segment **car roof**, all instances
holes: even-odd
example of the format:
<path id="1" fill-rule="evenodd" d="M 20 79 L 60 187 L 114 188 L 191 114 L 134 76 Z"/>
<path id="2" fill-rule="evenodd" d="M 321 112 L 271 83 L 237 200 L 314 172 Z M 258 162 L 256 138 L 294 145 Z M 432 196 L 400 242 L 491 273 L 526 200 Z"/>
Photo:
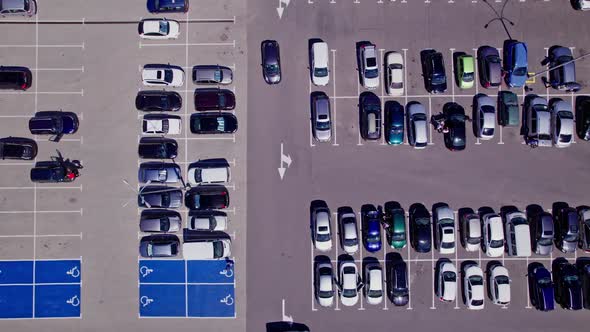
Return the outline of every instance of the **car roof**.
<path id="1" fill-rule="evenodd" d="M 572 113 L 572 108 L 570 104 L 570 103 L 560 99 L 560 100 L 555 101 L 552 106 L 556 113 L 557 112 L 564 111 Z"/>
<path id="2" fill-rule="evenodd" d="M 482 94 L 477 97 L 478 106 L 479 104 L 480 108 L 482 106 L 490 106 L 494 107 L 495 105 L 495 103 L 493 99 L 487 95 Z"/>
<path id="3" fill-rule="evenodd" d="M 445 219 L 449 219 L 454 220 L 454 213 L 450 208 L 449 206 L 440 206 L 442 207 L 438 207 L 436 211 L 439 220 Z"/>
<path id="4" fill-rule="evenodd" d="M 480 237 L 481 235 L 481 224 L 480 220 L 475 218 L 472 218 L 468 220 L 469 226 L 469 236 L 472 237 Z"/>
<path id="5" fill-rule="evenodd" d="M 326 67 L 327 67 L 328 61 L 328 44 L 325 42 L 317 42 L 312 45 L 313 50 L 314 60 L 316 66 L 321 68 Z"/>
<path id="6" fill-rule="evenodd" d="M 526 66 L 527 64 L 527 51 L 526 44 L 522 42 L 515 42 L 513 48 L 514 55 L 515 59 L 514 62 L 516 66 Z"/>
<path id="7" fill-rule="evenodd" d="M 474 70 L 474 65 L 473 56 L 469 55 L 462 55 L 460 59 L 463 65 L 463 70 L 466 72 L 473 72 Z"/>
<path id="8" fill-rule="evenodd" d="M 2 0 L 0 4 L 1 9 L 17 9 L 24 10 L 25 6 L 25 0 Z"/>
<path id="9" fill-rule="evenodd" d="M 408 113 L 411 115 L 418 114 L 418 113 L 422 114 L 426 114 L 424 106 L 420 103 L 413 103 L 408 106 Z"/>

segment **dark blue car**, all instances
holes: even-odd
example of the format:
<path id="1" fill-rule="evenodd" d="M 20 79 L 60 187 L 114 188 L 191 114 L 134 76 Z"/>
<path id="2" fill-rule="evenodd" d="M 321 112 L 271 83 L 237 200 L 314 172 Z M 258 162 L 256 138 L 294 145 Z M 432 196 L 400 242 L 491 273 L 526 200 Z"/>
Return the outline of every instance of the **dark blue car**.
<path id="1" fill-rule="evenodd" d="M 525 43 L 514 40 L 506 40 L 504 43 L 504 61 L 505 81 L 508 86 L 513 87 L 522 87 L 526 84 L 528 68 L 527 51 L 527 47 Z"/>
<path id="2" fill-rule="evenodd" d="M 49 140 L 57 142 L 61 139 L 63 135 L 73 134 L 77 132 L 79 124 L 78 116 L 73 112 L 53 111 L 42 111 L 35 113 L 34 117 L 29 120 L 29 129 L 32 135 L 53 135 Z"/>
<path id="3" fill-rule="evenodd" d="M 404 131 L 404 109 L 402 105 L 396 101 L 387 101 L 385 104 L 385 137 L 388 144 L 393 145 L 398 145 L 403 143 Z"/>
<path id="4" fill-rule="evenodd" d="M 529 273 L 529 281 L 531 289 L 531 302 L 536 309 L 542 311 L 549 311 L 554 310 L 554 285 L 551 279 L 551 273 L 539 263 L 539 266 L 533 269 L 532 273 Z"/>
<path id="5" fill-rule="evenodd" d="M 380 217 L 379 213 L 376 209 L 372 208 L 364 212 L 363 213 L 363 239 L 364 245 L 366 250 L 370 252 L 378 252 L 381 248 L 381 232 Z"/>
<path id="6" fill-rule="evenodd" d="M 150 13 L 156 13 L 187 12 L 189 8 L 189 0 L 147 0 L 147 8 Z"/>

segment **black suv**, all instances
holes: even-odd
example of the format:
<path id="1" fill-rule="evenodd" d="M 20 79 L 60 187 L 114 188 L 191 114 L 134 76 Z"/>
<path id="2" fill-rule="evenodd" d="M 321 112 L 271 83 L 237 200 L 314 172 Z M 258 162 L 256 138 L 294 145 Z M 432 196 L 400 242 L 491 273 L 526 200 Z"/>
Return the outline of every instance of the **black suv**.
<path id="1" fill-rule="evenodd" d="M 191 133 L 198 134 L 224 134 L 237 132 L 236 131 L 238 127 L 238 122 L 236 116 L 230 113 L 222 112 L 209 112 L 205 113 L 195 113 L 190 116 L 190 127 Z"/>
<path id="2" fill-rule="evenodd" d="M 35 113 L 34 117 L 29 120 L 29 129 L 32 135 L 53 135 L 50 139 L 52 141 L 57 142 L 66 134 L 73 134 L 77 132 L 79 124 L 78 116 L 73 112 L 51 111 L 43 111 Z"/>
<path id="3" fill-rule="evenodd" d="M 423 204 L 419 203 L 415 203 L 410 206 L 409 213 L 410 239 L 411 245 L 417 252 L 422 253 L 430 252 L 431 248 L 431 217 L 429 212 Z"/>
<path id="4" fill-rule="evenodd" d="M 157 137 L 145 137 L 140 140 L 138 151 L 140 158 L 151 159 L 173 159 L 177 157 L 178 146 L 177 142 L 173 139 Z"/>
<path id="5" fill-rule="evenodd" d="M 178 12 L 180 13 L 189 11 L 189 0 L 147 0 L 147 8 L 150 13 L 165 13 Z"/>
<path id="6" fill-rule="evenodd" d="M 571 264 L 564 258 L 558 258 L 553 262 L 552 267 L 553 278 L 555 285 L 555 299 L 564 309 L 573 310 L 578 310 L 582 309 L 582 285 L 578 274 L 578 270 L 575 265 Z"/>
<path id="7" fill-rule="evenodd" d="M 465 123 L 466 119 L 465 112 L 462 106 L 453 102 L 449 102 L 444 105 L 443 110 L 446 120 L 446 125 L 449 129 L 449 132 L 444 134 L 444 141 L 447 148 L 452 151 L 460 151 L 465 149 L 466 143 Z"/>
<path id="8" fill-rule="evenodd" d="M 424 78 L 425 89 L 430 93 L 444 93 L 447 88 L 447 83 L 444 62 L 442 53 L 436 51 L 432 49 L 422 51 L 421 54 L 422 69 Z"/>
<path id="9" fill-rule="evenodd" d="M 31 160 L 35 158 L 38 150 L 36 142 L 33 140 L 28 138 L 14 137 L 8 137 L 4 138 L 0 138 L 0 159 L 14 159 Z"/>
<path id="10" fill-rule="evenodd" d="M 11 66 L 9 67 L 0 66 L 0 89 L 26 90 L 31 87 L 32 83 L 32 73 L 28 68 Z"/>
<path id="11" fill-rule="evenodd" d="M 136 97 L 135 102 L 136 108 L 141 111 L 177 111 L 181 108 L 182 104 L 182 99 L 179 93 L 171 91 L 166 91 L 150 90 L 148 91 L 140 91 Z"/>
<path id="12" fill-rule="evenodd" d="M 200 210 L 223 209 L 227 208 L 229 205 L 229 193 L 226 187 L 222 185 L 202 185 L 189 189 L 185 194 L 185 204 L 188 209 L 193 210 Z"/>

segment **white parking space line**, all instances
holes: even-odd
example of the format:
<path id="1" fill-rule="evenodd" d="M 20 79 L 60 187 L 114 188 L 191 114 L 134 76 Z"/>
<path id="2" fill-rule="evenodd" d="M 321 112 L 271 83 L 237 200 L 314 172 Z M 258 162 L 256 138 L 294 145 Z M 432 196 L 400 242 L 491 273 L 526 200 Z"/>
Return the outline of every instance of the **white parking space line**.
<path id="1" fill-rule="evenodd" d="M 39 190 L 48 189 L 53 190 L 76 189 L 82 191 L 82 185 L 78 186 L 25 186 L 5 187 L 0 187 L 0 190 L 30 190 L 34 189 Z"/>
<path id="2" fill-rule="evenodd" d="M 336 64 L 335 66 L 336 58 L 336 51 L 335 49 L 331 49 L 332 57 L 332 69 L 333 67 L 332 74 L 333 96 L 333 98 L 336 96 Z M 334 137 L 334 141 L 333 146 L 338 146 L 337 139 L 337 100 L 333 99 L 333 114 L 334 118 L 333 125 Z"/>
<path id="3" fill-rule="evenodd" d="M 234 39 L 232 42 L 215 42 L 193 43 L 187 43 L 189 42 L 183 43 L 140 43 L 140 47 L 162 47 L 181 46 L 187 48 L 185 47 L 194 46 L 223 46 L 234 47 L 235 49 L 236 44 Z M 187 26 L 187 31 L 188 29 L 188 24 Z M 188 35 L 187 38 L 188 40 Z"/>
<path id="4" fill-rule="evenodd" d="M 452 101 L 455 102 L 455 80 L 456 80 L 454 67 L 453 54 L 455 50 L 454 48 L 450 48 L 451 62 L 451 82 L 450 82 L 452 90 Z"/>
<path id="5" fill-rule="evenodd" d="M 78 67 L 60 68 L 30 68 L 31 71 L 57 71 L 61 72 L 66 71 L 78 71 L 83 72 L 85 71 L 85 67 L 83 65 L 82 67 Z"/>
<path id="6" fill-rule="evenodd" d="M 380 83 L 381 89 L 380 99 L 382 114 L 382 122 L 381 126 L 385 129 L 384 125 L 386 120 L 384 114 L 385 114 L 385 110 L 384 106 L 385 100 L 384 89 L 385 81 L 384 78 L 382 83 L 381 85 Z M 383 68 L 382 64 L 384 63 L 383 58 L 385 49 L 379 49 L 380 57 L 379 55 L 378 64 L 378 68 Z M 381 140 L 381 145 L 387 145 L 385 141 L 385 132 L 383 129 Z M 385 76 L 386 74 L 385 70 L 382 74 L 382 78 L 386 77 Z M 380 60 L 381 62 L 380 64 L 379 62 Z"/>
<path id="7" fill-rule="evenodd" d="M 311 267 L 310 272 L 311 270 L 310 277 L 310 281 L 312 286 L 311 289 L 311 293 L 312 311 L 318 311 L 315 307 L 315 301 L 314 286 L 315 288 L 314 281 L 314 262 L 314 249 L 313 242 L 310 241 L 311 249 L 310 247 L 311 258 L 310 256 Z M 336 303 L 338 302 L 336 298 Z"/>
<path id="8" fill-rule="evenodd" d="M 427 120 L 427 124 L 429 129 L 429 140 L 428 145 L 434 145 L 432 135 L 432 125 L 430 124 L 430 120 L 432 117 L 432 112 L 431 108 L 432 100 L 430 95 L 428 95 L 428 111 L 429 115 Z"/>
<path id="9" fill-rule="evenodd" d="M 310 119 L 309 124 L 309 139 L 310 147 L 315 147 L 315 144 L 313 142 L 313 136 L 312 121 L 314 120 Z"/>
<path id="10" fill-rule="evenodd" d="M 6 44 L 0 45 L 0 48 L 36 48 L 34 49 L 41 48 L 79 48 L 84 49 L 85 47 L 84 43 L 80 44 L 72 44 L 66 45 L 68 44 L 56 45 L 48 44 L 42 45 L 30 44 L 32 45 L 22 44 Z"/>
<path id="11" fill-rule="evenodd" d="M 84 95 L 84 89 L 79 90 L 81 91 L 35 91 L 37 92 L 31 91 L 0 91 L 0 95 L 36 95 L 34 94 L 43 95 Z"/>
<path id="12" fill-rule="evenodd" d="M 459 221 L 458 211 L 454 211 L 455 223 L 455 254 L 454 263 L 455 267 L 459 267 L 458 260 L 458 249 L 460 245 L 459 235 L 460 237 L 459 231 L 460 219 Z M 458 303 L 459 293 L 459 287 L 456 287 L 456 296 L 454 309 L 459 309 Z"/>
<path id="13" fill-rule="evenodd" d="M 75 234 L 25 234 L 5 235 L 0 235 L 0 238 L 39 238 L 60 237 L 77 237 L 82 238 L 82 233 L 79 233 Z"/>
<path id="14" fill-rule="evenodd" d="M 37 214 L 41 213 L 54 214 L 68 214 L 70 213 L 83 215 L 83 210 L 82 208 L 78 210 L 35 210 L 0 210 L 0 214 Z"/>
<path id="15" fill-rule="evenodd" d="M 362 269 L 363 251 L 363 245 L 364 247 L 362 232 L 362 216 L 361 212 L 357 212 L 358 216 L 358 220 L 357 225 L 358 229 L 359 245 L 359 254 L 360 252 L 359 260 L 355 260 L 355 262 L 359 261 L 359 266 L 358 268 L 360 272 L 361 277 L 361 279 L 364 274 L 363 267 Z M 359 310 L 365 310 L 365 309 L 363 305 L 363 289 L 361 289 L 359 296 L 360 304 L 360 308 L 356 308 Z"/>
<path id="16" fill-rule="evenodd" d="M 387 306 L 388 299 L 386 294 L 388 293 L 386 292 L 387 286 L 387 273 L 386 268 L 387 262 L 386 258 L 387 252 L 387 248 L 389 245 L 387 242 L 387 238 L 385 234 L 385 231 L 381 231 L 381 241 L 383 249 L 383 259 L 384 263 L 382 265 L 382 270 L 383 282 L 382 287 L 384 295 L 383 303 L 384 303 L 382 310 L 390 310 Z"/>
<path id="17" fill-rule="evenodd" d="M 409 237 L 410 236 L 406 237 L 407 257 L 408 277 L 409 275 L 408 286 L 408 291 L 409 295 L 408 300 L 408 305 L 407 310 L 411 310 L 413 309 L 411 304 L 412 294 L 411 287 L 412 283 L 411 280 L 412 276 L 411 271 L 411 245 Z M 406 233 L 409 234 L 409 213 L 405 212 L 406 229 Z"/>
<path id="18" fill-rule="evenodd" d="M 434 247 L 433 245 L 430 251 L 431 253 L 431 272 L 432 280 L 431 285 L 434 285 L 435 277 L 435 270 Z M 433 310 L 436 309 L 435 302 L 435 296 L 434 292 L 430 292 L 432 293 L 432 306 L 429 308 Z M 431 242 L 429 243 L 434 243 L 434 234 L 435 233 L 431 232 Z M 430 226 L 432 230 L 432 228 L 433 224 L 431 222 Z"/>

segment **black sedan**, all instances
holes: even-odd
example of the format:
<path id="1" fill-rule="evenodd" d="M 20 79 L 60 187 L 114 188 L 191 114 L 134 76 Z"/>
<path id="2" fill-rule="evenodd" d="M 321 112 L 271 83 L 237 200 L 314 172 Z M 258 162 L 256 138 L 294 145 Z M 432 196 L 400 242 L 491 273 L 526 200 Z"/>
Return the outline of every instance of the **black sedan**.
<path id="1" fill-rule="evenodd" d="M 178 149 L 178 145 L 176 141 L 172 139 L 159 137 L 145 137 L 141 138 L 138 149 L 138 153 L 140 158 L 151 159 L 172 159 L 176 158 Z"/>
<path id="2" fill-rule="evenodd" d="M 553 262 L 552 267 L 553 278 L 555 285 L 555 299 L 564 309 L 573 310 L 578 310 L 582 309 L 582 285 L 578 274 L 578 270 L 575 265 L 571 264 L 564 258 L 558 258 Z"/>
<path id="3" fill-rule="evenodd" d="M 444 134 L 444 141 L 447 148 L 452 151 L 460 151 L 465 149 L 466 143 L 466 136 L 465 123 L 466 119 L 465 112 L 462 106 L 453 102 L 449 102 L 444 105 L 443 109 L 443 113 L 446 119 L 445 124 L 449 131 Z"/>
<path id="4" fill-rule="evenodd" d="M 176 211 L 161 209 L 149 209 L 141 211 L 140 224 L 140 231 L 145 232 L 175 232 L 179 230 L 182 226 L 182 221 L 180 213 Z"/>
<path id="5" fill-rule="evenodd" d="M 202 185 L 190 189 L 185 194 L 185 204 L 188 209 L 193 210 L 200 210 L 223 209 L 227 208 L 229 205 L 229 193 L 226 187 L 221 185 Z"/>
<path id="6" fill-rule="evenodd" d="M 575 116 L 576 120 L 576 131 L 579 138 L 586 141 L 590 140 L 590 96 L 578 96 L 576 99 L 576 112 Z"/>
<path id="7" fill-rule="evenodd" d="M 281 80 L 281 71 L 280 54 L 280 50 L 278 42 L 274 40 L 266 40 L 261 43 L 262 69 L 263 76 L 267 84 L 278 84 Z"/>
<path id="8" fill-rule="evenodd" d="M 156 162 L 147 162 L 141 164 L 138 171 L 138 181 L 141 183 L 177 183 L 180 179 L 181 173 L 180 166 L 176 164 L 172 163 Z"/>
<path id="9" fill-rule="evenodd" d="M 174 187 L 154 186 L 146 186 L 141 188 L 138 197 L 138 203 L 139 207 L 156 208 L 179 208 L 182 204 L 182 191 L 179 189 Z"/>
<path id="10" fill-rule="evenodd" d="M 29 129 L 32 135 L 53 135 L 50 139 L 51 141 L 58 142 L 64 135 L 77 133 L 79 122 L 77 115 L 73 112 L 51 111 L 43 111 L 35 113 L 34 117 L 29 120 Z"/>
<path id="11" fill-rule="evenodd" d="M 180 242 L 177 236 L 169 234 L 161 234 L 157 235 L 152 235 L 143 237 L 140 241 L 139 252 L 142 257 L 173 257 L 177 255 L 179 251 Z"/>
<path id="12" fill-rule="evenodd" d="M 388 272 L 387 279 L 387 290 L 389 299 L 397 306 L 404 306 L 408 304 L 409 300 L 409 289 L 408 285 L 407 264 L 403 261 L 400 260 L 391 264 L 392 265 Z"/>
<path id="13" fill-rule="evenodd" d="M 180 110 L 182 103 L 182 99 L 179 93 L 171 91 L 166 91 L 151 90 L 147 91 L 140 91 L 136 97 L 135 102 L 136 108 L 141 111 L 147 111 L 145 112 L 156 111 L 176 111 Z"/>
<path id="14" fill-rule="evenodd" d="M 427 208 L 422 203 L 415 203 L 410 207 L 409 214 L 410 236 L 411 244 L 418 253 L 425 253 L 430 252 L 431 248 L 431 217 Z"/>
<path id="15" fill-rule="evenodd" d="M 366 140 L 378 140 L 381 136 L 381 102 L 378 96 L 371 92 L 365 92 L 359 97 L 360 117 L 360 133 L 362 138 Z"/>
<path id="16" fill-rule="evenodd" d="M 235 95 L 232 91 L 228 89 L 210 88 L 200 88 L 195 90 L 194 95 L 195 110 L 199 111 L 222 110 L 233 110 L 236 105 Z"/>
<path id="17" fill-rule="evenodd" d="M 12 159 L 31 160 L 35 158 L 37 154 L 38 148 L 36 142 L 33 140 L 28 138 L 14 137 L 7 137 L 3 138 L 0 138 L 0 159 Z"/>
<path id="18" fill-rule="evenodd" d="M 73 178 L 67 177 L 67 171 L 63 164 L 57 161 L 41 161 L 36 163 L 34 168 L 32 168 L 30 174 L 30 178 L 32 182 L 41 183 L 50 183 L 69 182 L 73 181 Z"/>
<path id="19" fill-rule="evenodd" d="M 191 133 L 198 134 L 227 134 L 236 132 L 238 127 L 238 122 L 236 116 L 230 113 L 195 113 L 190 116 L 190 127 Z"/>

